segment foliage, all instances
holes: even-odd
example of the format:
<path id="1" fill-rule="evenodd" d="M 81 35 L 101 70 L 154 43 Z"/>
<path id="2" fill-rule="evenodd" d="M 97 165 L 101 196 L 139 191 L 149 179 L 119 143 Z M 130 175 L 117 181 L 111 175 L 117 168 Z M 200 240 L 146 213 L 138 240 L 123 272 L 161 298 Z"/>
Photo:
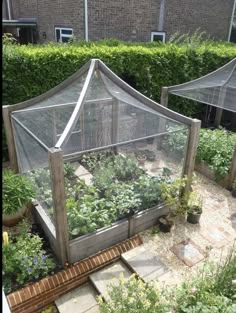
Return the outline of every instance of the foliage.
<path id="1" fill-rule="evenodd" d="M 182 126 L 181 127 L 177 126 L 178 127 L 169 126 L 168 128 L 168 132 L 170 132 L 166 139 L 163 141 L 163 145 L 166 150 L 171 153 L 174 152 L 175 154 L 179 154 L 182 157 L 186 147 L 188 137 L 188 133 L 187 131 L 183 131 Z"/>
<path id="2" fill-rule="evenodd" d="M 236 256 L 234 250 L 232 249 L 225 261 L 221 264 L 217 264 L 206 263 L 204 266 L 191 281 L 187 281 L 178 286 L 160 289 L 158 282 L 146 283 L 143 280 L 136 278 L 134 274 L 127 280 L 120 276 L 119 284 L 109 286 L 108 292 L 110 299 L 107 303 L 99 296 L 100 313 L 122 313 L 126 312 L 145 313 L 165 313 L 169 312 L 176 313 L 231 313 L 235 312 L 236 306 L 236 286 L 232 282 L 236 276 Z"/>
<path id="3" fill-rule="evenodd" d="M 103 161 L 109 156 L 112 154 L 110 151 L 106 151 L 104 152 L 97 152 L 85 153 L 81 155 L 79 160 L 83 166 L 84 165 L 87 168 L 89 172 L 93 173 L 95 169 L 99 166 L 99 162 Z"/>
<path id="4" fill-rule="evenodd" d="M 186 203 L 187 207 L 187 212 L 194 214 L 198 214 L 202 213 L 202 199 L 201 195 L 196 192 L 193 191 L 186 195 L 187 197 Z"/>
<path id="5" fill-rule="evenodd" d="M 43 243 L 41 238 L 37 235 L 33 235 L 28 233 L 29 225 L 23 221 L 20 228 L 20 232 L 17 237 L 11 236 L 8 243 L 3 245 L 3 257 L 2 261 L 3 271 L 3 285 L 6 292 L 10 292 L 16 282 L 21 285 L 31 281 L 47 275 L 55 266 L 54 261 L 46 255 L 44 250 L 42 249 Z"/>
<path id="6" fill-rule="evenodd" d="M 4 170 L 3 173 L 3 188 L 2 192 L 3 198 L 3 213 L 6 214 L 13 214 L 15 213 L 21 208 L 30 202 L 35 196 L 35 191 L 33 186 L 30 181 L 26 176 L 22 175 L 15 174 L 13 171 L 9 170 Z"/>
<path id="7" fill-rule="evenodd" d="M 217 180 L 221 179 L 229 173 L 230 168 L 233 154 L 236 143 L 236 134 L 230 133 L 223 129 L 217 129 L 213 130 L 207 129 L 201 129 L 197 151 L 196 162 L 205 161 L 214 172 Z"/>
<path id="8" fill-rule="evenodd" d="M 184 192 L 183 194 L 183 188 L 185 187 L 186 183 L 186 177 L 183 178 L 177 178 L 170 183 L 165 181 L 161 183 L 161 196 L 163 201 L 170 207 L 175 208 L 175 212 L 180 215 L 185 214 L 185 213 L 187 209 L 186 197 L 187 196 Z"/>

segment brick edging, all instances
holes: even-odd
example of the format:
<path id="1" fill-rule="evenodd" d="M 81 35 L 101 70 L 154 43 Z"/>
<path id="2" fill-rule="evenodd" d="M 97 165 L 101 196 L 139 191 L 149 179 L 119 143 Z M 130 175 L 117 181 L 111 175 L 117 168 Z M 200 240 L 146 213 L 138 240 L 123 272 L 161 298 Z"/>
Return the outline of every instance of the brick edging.
<path id="1" fill-rule="evenodd" d="M 22 312 L 27 313 L 34 313 L 38 312 L 46 306 L 56 300 L 60 296 L 84 283 L 88 280 L 88 276 L 93 272 L 103 267 L 120 258 L 121 254 L 134 248 L 142 244 L 141 238 L 137 235 L 120 243 L 115 245 L 100 252 L 77 263 L 72 266 L 53 275 L 42 279 L 39 281 L 12 293 L 7 296 L 8 303 L 12 313 L 18 313 Z"/>

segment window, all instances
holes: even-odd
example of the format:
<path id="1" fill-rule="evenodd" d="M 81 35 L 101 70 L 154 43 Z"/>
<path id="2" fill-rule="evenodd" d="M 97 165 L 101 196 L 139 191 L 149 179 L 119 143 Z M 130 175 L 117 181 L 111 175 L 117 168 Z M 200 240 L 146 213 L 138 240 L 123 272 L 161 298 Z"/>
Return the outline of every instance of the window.
<path id="1" fill-rule="evenodd" d="M 69 41 L 70 37 L 71 39 L 73 35 L 73 29 L 71 28 L 67 28 L 55 27 L 55 39 L 57 42 L 61 42 L 65 43 Z"/>
<path id="2" fill-rule="evenodd" d="M 164 32 L 152 32 L 151 35 L 151 39 L 152 43 L 154 41 L 158 41 L 165 42 L 166 33 Z"/>

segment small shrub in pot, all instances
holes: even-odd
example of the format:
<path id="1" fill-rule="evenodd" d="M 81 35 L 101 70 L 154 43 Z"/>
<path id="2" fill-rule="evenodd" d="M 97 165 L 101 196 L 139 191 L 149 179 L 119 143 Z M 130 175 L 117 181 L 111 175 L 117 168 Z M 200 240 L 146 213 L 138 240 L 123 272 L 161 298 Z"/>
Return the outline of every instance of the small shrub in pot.
<path id="1" fill-rule="evenodd" d="M 187 221 L 190 223 L 195 224 L 199 223 L 200 218 L 202 213 L 202 197 L 198 194 L 195 192 L 190 192 L 187 203 Z"/>
<path id="2" fill-rule="evenodd" d="M 23 216 L 27 209 L 27 207 L 35 196 L 35 191 L 33 186 L 29 178 L 23 175 L 16 174 L 11 170 L 3 170 L 3 187 L 2 191 L 3 201 L 3 224 L 7 226 L 14 226 Z"/>

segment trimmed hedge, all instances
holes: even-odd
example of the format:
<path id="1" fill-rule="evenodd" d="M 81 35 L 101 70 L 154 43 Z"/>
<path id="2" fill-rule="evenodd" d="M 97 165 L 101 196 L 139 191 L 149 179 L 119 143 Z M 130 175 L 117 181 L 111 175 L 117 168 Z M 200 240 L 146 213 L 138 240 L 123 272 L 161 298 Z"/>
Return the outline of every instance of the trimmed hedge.
<path id="1" fill-rule="evenodd" d="M 71 44 L 67 45 L 61 44 L 33 45 L 24 46 L 12 45 L 4 45 L 3 50 L 3 105 L 17 103 L 31 98 L 41 94 L 63 81 L 75 72 L 84 64 L 92 58 L 99 58 L 119 76 L 138 90 L 159 103 L 160 97 L 161 87 L 173 85 L 181 83 L 197 78 L 210 72 L 225 64 L 236 57 L 236 44 L 206 42 L 196 46 L 191 45 L 163 44 L 128 44 L 116 41 L 104 41 L 100 43 L 93 43 Z M 204 109 L 205 106 L 200 104 L 196 105 L 189 101 L 174 96 L 170 96 L 169 107 L 176 111 L 188 116 L 195 116 Z"/>

